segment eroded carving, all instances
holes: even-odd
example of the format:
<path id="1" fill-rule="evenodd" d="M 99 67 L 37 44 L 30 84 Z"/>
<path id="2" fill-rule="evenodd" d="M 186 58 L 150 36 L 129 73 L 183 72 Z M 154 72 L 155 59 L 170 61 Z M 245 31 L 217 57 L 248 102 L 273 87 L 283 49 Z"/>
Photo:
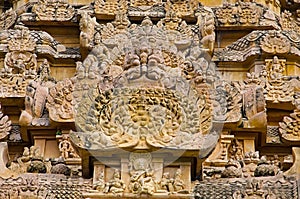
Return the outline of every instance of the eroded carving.
<path id="1" fill-rule="evenodd" d="M 118 193 L 123 193 L 126 187 L 126 186 L 123 180 L 121 180 L 121 174 L 119 170 L 115 169 L 113 176 L 114 177 L 105 184 L 104 193 L 110 193 L 110 192 L 115 194 Z"/>
<path id="2" fill-rule="evenodd" d="M 42 1 L 38 1 L 38 3 L 33 6 L 32 11 L 32 12 L 36 14 L 36 20 L 41 21 L 68 21 L 72 19 L 75 13 L 75 9 L 70 5 L 69 5 L 67 0 L 40 0 Z"/>
<path id="3" fill-rule="evenodd" d="M 5 30 L 11 28 L 14 24 L 16 22 L 17 16 L 16 12 L 11 8 L 10 9 L 0 15 L 0 30 Z"/>
<path id="4" fill-rule="evenodd" d="M 47 98 L 46 108 L 47 107 L 49 111 L 49 116 L 51 120 L 63 122 L 64 121 L 73 121 L 74 113 L 73 95 L 72 93 L 74 89 L 74 85 L 70 79 L 66 79 L 62 81 L 60 81 L 53 87 L 49 90 L 49 94 Z"/>
<path id="5" fill-rule="evenodd" d="M 2 140 L 6 138 L 10 133 L 10 131 L 12 127 L 12 123 L 8 116 L 3 114 L 2 109 L 2 107 L 0 103 L 0 140 Z"/>
<path id="6" fill-rule="evenodd" d="M 26 89 L 25 104 L 25 110 L 22 111 L 19 121 L 21 125 L 26 126 L 32 125 L 35 126 L 49 126 L 49 119 L 48 112 L 45 107 L 46 103 L 46 99 L 49 93 L 49 89 L 55 85 L 55 80 L 51 77 L 50 70 L 50 66 L 46 58 L 40 65 L 37 73 L 37 77 L 35 77 L 34 81 L 30 82 Z"/>
<path id="7" fill-rule="evenodd" d="M 59 150 L 61 153 L 61 157 L 65 158 L 63 159 L 75 158 L 79 158 L 78 154 L 75 151 L 69 140 L 69 136 L 65 134 L 63 134 L 58 146 Z"/>
<path id="8" fill-rule="evenodd" d="M 293 113 L 288 116 L 286 116 L 284 117 L 282 122 L 279 122 L 279 131 L 281 135 L 282 138 L 289 141 L 299 141 L 300 137 L 300 133 L 298 127 L 297 129 L 298 124 L 300 121 L 300 116 L 299 118 L 300 111 L 299 106 L 297 106 Z"/>
<path id="9" fill-rule="evenodd" d="M 213 11 L 209 8 L 205 7 L 204 6 L 200 12 L 195 14 L 197 17 L 197 24 L 199 27 L 201 39 L 201 43 L 202 43 L 204 49 L 206 49 L 210 52 L 213 52 L 215 40 L 215 20 Z"/>

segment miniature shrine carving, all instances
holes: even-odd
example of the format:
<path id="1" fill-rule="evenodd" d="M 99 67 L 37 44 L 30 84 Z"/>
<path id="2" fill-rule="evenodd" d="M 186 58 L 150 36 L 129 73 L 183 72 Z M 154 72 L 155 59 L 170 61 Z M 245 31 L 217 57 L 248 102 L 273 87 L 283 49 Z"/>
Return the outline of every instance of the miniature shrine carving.
<path id="1" fill-rule="evenodd" d="M 67 0 L 53 0 L 55 1 L 47 0 L 40 0 L 42 1 L 38 1 L 38 3 L 33 6 L 32 10 L 36 15 L 36 20 L 47 21 L 52 21 L 50 20 L 57 21 L 67 21 L 72 19 L 75 13 L 75 9 L 70 5 L 69 5 Z"/>

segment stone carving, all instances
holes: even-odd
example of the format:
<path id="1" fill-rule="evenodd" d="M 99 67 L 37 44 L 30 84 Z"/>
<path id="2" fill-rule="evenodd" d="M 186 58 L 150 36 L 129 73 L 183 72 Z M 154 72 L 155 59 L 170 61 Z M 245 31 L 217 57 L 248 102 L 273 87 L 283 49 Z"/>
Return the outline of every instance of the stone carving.
<path id="1" fill-rule="evenodd" d="M 231 144 L 228 149 L 228 154 L 229 158 L 234 160 L 241 161 L 244 159 L 244 152 L 242 143 L 240 143 L 237 139 L 233 139 Z"/>
<path id="2" fill-rule="evenodd" d="M 291 46 L 289 40 L 283 35 L 275 31 L 273 31 L 265 37 L 264 38 L 261 44 L 261 46 L 262 50 L 268 53 L 275 54 L 279 54 L 288 53 L 290 50 Z"/>
<path id="3" fill-rule="evenodd" d="M 0 140 L 2 140 L 6 138 L 10 133 L 10 131 L 12 127 L 12 123 L 10 119 L 9 120 L 8 116 L 3 114 L 1 104 L 0 105 Z"/>
<path id="4" fill-rule="evenodd" d="M 212 52 L 214 48 L 215 38 L 215 22 L 214 15 L 213 11 L 209 8 L 203 7 L 203 8 L 200 13 L 196 13 L 195 15 L 197 16 L 197 24 L 199 27 L 201 39 L 201 43 L 202 43 L 204 49 L 206 49 L 210 52 Z"/>
<path id="5" fill-rule="evenodd" d="M 280 144 L 281 142 L 279 132 L 279 127 L 277 126 L 267 126 L 267 132 L 266 143 L 271 144 Z"/>
<path id="6" fill-rule="evenodd" d="M 290 31 L 290 30 L 294 31 L 298 33 L 300 33 L 300 29 L 299 18 L 294 19 L 291 12 L 287 10 L 283 11 L 281 15 L 280 22 L 282 29 L 285 30 Z M 299 15 L 298 13 L 300 13 L 299 11 L 296 13 Z"/>
<path id="7" fill-rule="evenodd" d="M 266 126 L 267 125 L 266 108 L 265 109 L 266 105 L 264 94 L 264 88 L 260 86 L 256 86 L 256 85 L 249 82 L 246 83 L 248 83 L 244 91 L 243 96 L 243 111 L 247 119 L 248 119 L 247 122 L 244 122 L 244 127 L 252 128 L 253 127 L 258 128 L 262 128 Z M 260 82 L 260 78 L 257 78 L 258 82 Z M 248 77 L 250 76 L 249 72 L 248 74 L 247 73 Z"/>
<path id="8" fill-rule="evenodd" d="M 22 141 L 20 127 L 21 126 L 13 124 L 8 137 L 8 141 L 11 142 L 20 142 Z"/>
<path id="9" fill-rule="evenodd" d="M 29 173 L 45 173 L 47 172 L 47 168 L 42 156 L 41 158 L 41 155 L 39 149 L 39 147 L 33 146 L 29 147 L 31 148 L 25 147 L 24 146 L 24 150 L 22 156 L 18 158 L 17 159 L 16 161 L 12 161 L 9 166 L 8 168 L 13 172 L 16 174 L 20 174 L 28 172 Z"/>
<path id="10" fill-rule="evenodd" d="M 59 81 L 54 87 L 50 88 L 48 97 L 47 98 L 46 108 L 47 107 L 49 111 L 49 116 L 51 120 L 61 122 L 66 122 L 73 121 L 74 119 L 74 113 L 73 94 L 72 93 L 74 89 L 74 85 L 70 79 L 64 79 L 66 80 Z"/>
<path id="11" fill-rule="evenodd" d="M 126 187 L 125 183 L 121 179 L 121 174 L 119 170 L 115 169 L 113 176 L 114 177 L 105 184 L 104 193 L 112 193 L 116 194 L 119 193 L 123 193 Z"/>
<path id="12" fill-rule="evenodd" d="M 6 179 L 0 178 L 1 183 L 1 187 L 0 196 L 3 198 L 13 198 L 11 199 L 20 198 L 40 199 L 45 198 L 56 198 L 64 196 L 67 198 L 82 199 L 83 197 L 82 191 L 83 192 L 91 189 L 91 180 L 76 179 L 68 178 L 62 175 L 48 175 L 38 174 L 40 175 L 32 174 L 23 174 L 17 177 L 13 177 Z"/>
<path id="13" fill-rule="evenodd" d="M 238 178 L 242 177 L 242 171 L 241 164 L 236 160 L 230 159 L 225 166 L 225 170 L 222 171 L 221 176 L 223 178 Z"/>
<path id="14" fill-rule="evenodd" d="M 48 126 L 49 122 L 48 113 L 45 107 L 47 97 L 49 93 L 49 89 L 55 85 L 54 80 L 51 76 L 50 71 L 50 67 L 46 58 L 40 65 L 38 72 L 37 71 L 37 76 L 34 80 L 30 82 L 26 89 L 25 104 L 25 110 L 22 111 L 19 121 L 20 125 L 27 126 L 31 125 L 36 126 Z"/>
<path id="15" fill-rule="evenodd" d="M 280 53 L 278 54 L 290 53 L 294 55 L 298 56 L 299 52 L 298 42 L 300 41 L 300 37 L 296 34 L 290 31 L 281 31 L 270 30 L 266 31 L 254 31 L 230 45 L 223 49 L 219 51 L 215 51 L 213 61 L 233 61 L 242 62 L 249 58 L 248 57 L 260 54 L 264 52 L 273 54 Z"/>
<path id="16" fill-rule="evenodd" d="M 152 0 L 148 1 L 136 0 L 130 0 L 130 4 L 128 8 L 128 16 L 143 17 L 147 16 L 152 17 L 164 17 L 165 13 L 164 12 L 164 6 L 162 6 L 166 3 L 164 3 L 160 0 Z"/>
<path id="17" fill-rule="evenodd" d="M 5 55 L 4 63 L 4 67 L 0 71 L 1 80 L 0 78 L 1 86 L 1 96 L 5 97 L 10 96 L 12 97 L 23 96 L 25 95 L 25 89 L 29 82 L 34 79 L 37 71 L 37 63 L 36 56 L 34 52 L 36 44 L 32 37 L 31 37 L 29 29 L 22 26 L 16 26 L 15 30 L 13 35 L 11 35 L 11 39 L 7 42 L 7 47 L 9 52 Z"/>
<path id="18" fill-rule="evenodd" d="M 242 198 L 256 198 L 260 199 L 267 198 L 280 198 L 284 197 L 289 198 L 298 198 L 296 189 L 297 185 L 296 181 L 294 177 L 289 178 L 281 177 L 267 177 L 263 179 L 250 178 L 244 179 L 226 180 L 228 179 L 220 180 L 212 180 L 208 182 L 202 182 L 195 186 L 194 193 L 196 199 L 204 198 L 211 199 L 220 197 L 237 199 Z"/>
<path id="19" fill-rule="evenodd" d="M 103 192 L 105 188 L 106 185 L 104 179 L 103 172 L 101 172 L 97 180 L 93 185 L 94 189 L 100 192 Z"/>
<path id="20" fill-rule="evenodd" d="M 78 154 L 76 153 L 71 144 L 69 140 L 69 136 L 65 134 L 63 134 L 58 146 L 59 150 L 61 153 L 61 157 L 65 158 L 63 159 L 75 158 L 79 158 Z"/>
<path id="21" fill-rule="evenodd" d="M 284 79 L 285 71 L 285 67 L 286 60 L 278 59 L 278 57 L 274 56 L 273 60 L 266 60 L 266 64 L 267 78 L 268 79 L 266 87 L 267 92 L 266 96 L 266 100 L 271 101 L 275 103 L 292 101 L 294 93 L 294 89 L 288 81 Z"/>
<path id="22" fill-rule="evenodd" d="M 70 5 L 69 5 L 67 0 L 40 0 L 42 1 L 38 1 L 38 3 L 33 6 L 32 11 L 32 12 L 36 14 L 36 20 L 41 21 L 67 21 L 71 20 L 74 16 L 75 12 L 75 9 Z"/>
<path id="23" fill-rule="evenodd" d="M 0 15 L 0 30 L 5 30 L 11 28 L 14 24 L 16 22 L 17 16 L 16 12 L 11 8 L 10 9 Z"/>
<path id="24" fill-rule="evenodd" d="M 100 75 L 99 89 L 92 89 L 88 93 L 89 97 L 85 97 L 78 105 L 76 119 L 79 129 L 94 133 L 82 134 L 76 138 L 77 142 L 83 141 L 82 147 L 92 148 L 117 147 L 142 147 L 146 148 L 150 146 L 163 147 L 199 147 L 199 141 L 196 145 L 197 136 L 206 134 L 210 131 L 211 113 L 211 102 L 209 93 L 213 88 L 216 77 L 213 64 L 207 66 L 208 62 L 201 56 L 201 49 L 196 46 L 188 48 L 191 44 L 188 37 L 178 37 L 179 41 L 167 43 L 168 37 L 171 33 L 162 23 L 157 26 L 153 25 L 151 20 L 146 17 L 140 26 L 133 25 L 128 29 L 121 29 L 114 35 L 102 35 L 102 44 L 96 46 L 83 63 L 83 67 L 79 63 L 78 68 L 91 67 L 91 63 L 95 64 L 96 74 Z M 228 114 L 226 119 L 230 122 L 237 122 L 241 116 L 232 113 L 240 110 L 240 102 L 241 98 L 235 90 L 229 85 L 223 89 L 221 84 L 218 88 L 234 99 L 232 103 L 237 105 L 229 105 L 226 101 L 224 114 Z M 186 77 L 181 76 L 186 65 L 192 65 L 195 75 Z M 188 57 L 181 57 L 175 54 L 184 50 Z M 196 95 L 202 99 L 197 102 L 190 102 L 196 99 Z M 166 44 L 162 50 L 155 47 Z M 195 145 L 191 144 L 190 140 L 195 140 Z M 215 104 L 222 103 L 216 99 Z M 173 48 L 175 52 L 168 51 Z M 182 115 L 186 115 L 184 121 Z M 92 111 L 88 114 L 86 110 Z M 151 85 L 157 88 L 148 87 Z M 152 41 L 152 37 L 157 38 Z M 163 61 L 169 59 L 173 61 Z M 140 88 L 135 87 L 140 84 Z M 123 40 L 114 40 L 119 38 Z M 151 134 L 148 132 L 156 132 Z"/>
<path id="25" fill-rule="evenodd" d="M 121 10 L 126 12 L 128 7 L 127 2 L 127 0 L 123 0 L 119 1 L 115 0 L 95 0 L 94 9 L 95 7 L 95 13 L 101 17 L 110 16 L 115 16 L 116 13 Z"/>
<path id="26" fill-rule="evenodd" d="M 180 1 L 174 0 L 168 0 L 165 4 L 165 8 L 166 12 L 170 12 L 171 9 L 174 13 L 176 13 L 178 17 L 185 17 L 190 16 L 188 17 L 194 16 L 194 11 L 198 9 L 196 8 L 199 8 L 199 2 L 195 0 L 178 0 Z"/>
<path id="27" fill-rule="evenodd" d="M 278 170 L 278 168 L 276 168 L 276 165 L 271 165 L 271 163 L 267 160 L 266 156 L 262 156 L 259 162 L 258 161 L 257 167 L 254 172 L 254 176 L 258 177 L 263 176 L 273 176 L 277 174 Z"/>
<path id="28" fill-rule="evenodd" d="M 286 116 L 284 117 L 282 122 L 279 122 L 279 131 L 282 139 L 283 138 L 284 140 L 293 141 L 299 141 L 300 137 L 299 128 L 298 130 L 299 117 L 300 111 L 299 106 L 297 106 L 293 113 L 290 114 L 290 116 Z"/>
<path id="29" fill-rule="evenodd" d="M 95 27 L 97 23 L 95 17 L 92 18 L 87 11 L 83 11 L 82 13 L 81 11 L 81 15 L 80 24 L 79 22 L 81 32 L 80 33 L 80 45 L 83 47 L 90 48 L 93 46 L 93 42 L 95 33 Z"/>
<path id="30" fill-rule="evenodd" d="M 66 164 L 63 158 L 59 158 L 56 160 L 51 161 L 51 165 L 52 165 L 50 172 L 53 174 L 62 174 L 68 176 L 72 175 L 71 174 L 71 170 Z"/>
<path id="31" fill-rule="evenodd" d="M 143 194 L 153 195 L 157 190 L 157 183 L 154 178 L 153 176 L 153 172 L 151 168 L 151 162 L 152 158 L 150 153 L 131 153 L 129 158 L 130 164 L 129 173 L 130 171 L 130 181 L 129 188 L 130 192 L 137 194 Z"/>
<path id="32" fill-rule="evenodd" d="M 239 2 L 235 4 L 224 4 L 223 7 L 219 8 L 216 9 L 216 16 L 219 23 L 226 26 L 233 25 L 240 25 L 244 26 L 249 25 L 258 25 L 263 13 L 263 7 L 253 2 Z"/>

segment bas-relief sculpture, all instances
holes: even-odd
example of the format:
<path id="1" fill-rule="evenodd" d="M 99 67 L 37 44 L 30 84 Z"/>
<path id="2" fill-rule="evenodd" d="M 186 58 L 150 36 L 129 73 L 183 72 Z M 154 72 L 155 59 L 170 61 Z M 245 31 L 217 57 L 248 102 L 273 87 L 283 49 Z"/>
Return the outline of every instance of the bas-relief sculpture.
<path id="1" fill-rule="evenodd" d="M 36 20 L 39 21 L 68 21 L 72 19 L 75 13 L 75 9 L 70 5 L 69 5 L 67 0 L 54 0 L 56 1 L 48 0 L 41 0 L 36 4 L 32 7 L 32 11 L 36 16 Z"/>
<path id="2" fill-rule="evenodd" d="M 273 150 L 289 142 L 297 147 L 299 139 L 297 132 L 299 78 L 294 76 L 297 72 L 297 58 L 299 54 L 299 43 L 297 10 L 291 14 L 286 11 L 278 16 L 271 10 L 257 2 L 249 1 L 240 1 L 234 4 L 228 3 L 212 8 L 203 6 L 197 1 L 131 1 L 97 0 L 82 7 L 66 1 L 45 1 L 35 2 L 24 11 L 9 10 L 0 16 L 0 49 L 3 62 L 1 69 L 2 97 L 25 97 L 24 106 L 17 125 L 30 136 L 30 129 L 46 130 L 63 128 L 63 134 L 58 129 L 55 137 L 60 158 L 43 158 L 44 151 L 35 146 L 26 146 L 20 155 L 8 161 L 7 148 L 11 144 L 4 142 L 0 143 L 2 169 L 0 173 L 1 188 L 0 193 L 2 198 L 82 198 L 149 197 L 216 198 L 220 196 L 228 198 L 297 198 L 297 181 L 292 175 L 297 174 L 297 154 L 294 149 L 294 166 L 287 172 L 287 166 L 283 166 L 285 158 L 292 155 L 287 151 L 276 154 L 263 150 L 258 152 L 255 143 L 265 144 L 261 135 L 266 134 L 266 142 Z M 39 21 L 59 27 L 60 21 L 64 24 L 78 23 L 78 45 L 82 50 L 82 58 L 68 47 L 61 45 L 47 32 L 33 30 L 21 25 L 22 21 L 29 26 Z M 245 27 L 255 30 L 221 50 L 218 35 L 231 28 L 239 30 Z M 57 67 L 56 59 L 72 63 L 76 71 L 73 77 L 56 80 L 50 76 L 50 69 Z M 160 150 L 185 151 L 181 158 L 169 165 Z M 235 81 L 222 77 L 236 66 L 244 75 L 243 79 Z M 3 114 L 0 118 L 3 128 L 3 139 L 13 131 L 10 120 Z M 74 168 L 78 166 L 78 161 L 82 161 L 83 176 L 88 178 L 89 169 L 94 168 L 93 181 L 80 179 Z M 122 155 L 106 156 L 109 150 L 128 150 Z M 228 62 L 236 64 L 228 67 L 228 71 L 217 71 L 218 67 Z M 284 111 L 282 118 L 274 119 L 273 108 Z M 91 151 L 97 158 L 87 163 L 87 151 Z M 97 159 L 101 155 L 109 159 L 107 166 Z M 190 158 L 201 159 L 202 168 Z M 22 138 L 14 140 L 9 137 L 8 142 L 22 142 Z M 209 55 L 213 56 L 214 63 L 209 59 Z M 202 181 L 194 182 L 194 177 Z"/>

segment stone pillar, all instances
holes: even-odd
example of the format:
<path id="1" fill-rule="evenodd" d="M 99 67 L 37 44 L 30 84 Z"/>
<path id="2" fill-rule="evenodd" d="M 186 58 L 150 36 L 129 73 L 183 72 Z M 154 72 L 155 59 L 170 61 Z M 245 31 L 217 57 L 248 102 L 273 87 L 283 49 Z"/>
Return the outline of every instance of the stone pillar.
<path id="1" fill-rule="evenodd" d="M 129 161 L 128 158 L 121 158 L 121 180 L 123 180 L 123 181 L 126 185 L 126 187 L 125 192 L 129 192 L 128 187 L 128 186 L 130 183 L 129 165 Z"/>
<path id="2" fill-rule="evenodd" d="M 182 173 L 182 177 L 181 177 L 183 181 L 185 184 L 185 189 L 189 191 L 191 190 L 191 162 L 184 162 L 180 164 L 180 168 Z"/>
<path id="3" fill-rule="evenodd" d="M 7 162 L 9 161 L 8 148 L 7 142 L 0 142 L 0 176 L 4 178 L 6 178 L 11 177 L 12 173 L 6 166 Z"/>
<path id="4" fill-rule="evenodd" d="M 163 173 L 163 159 L 161 158 L 153 158 L 152 161 L 154 173 L 154 179 L 157 181 L 161 181 L 161 180 Z"/>

